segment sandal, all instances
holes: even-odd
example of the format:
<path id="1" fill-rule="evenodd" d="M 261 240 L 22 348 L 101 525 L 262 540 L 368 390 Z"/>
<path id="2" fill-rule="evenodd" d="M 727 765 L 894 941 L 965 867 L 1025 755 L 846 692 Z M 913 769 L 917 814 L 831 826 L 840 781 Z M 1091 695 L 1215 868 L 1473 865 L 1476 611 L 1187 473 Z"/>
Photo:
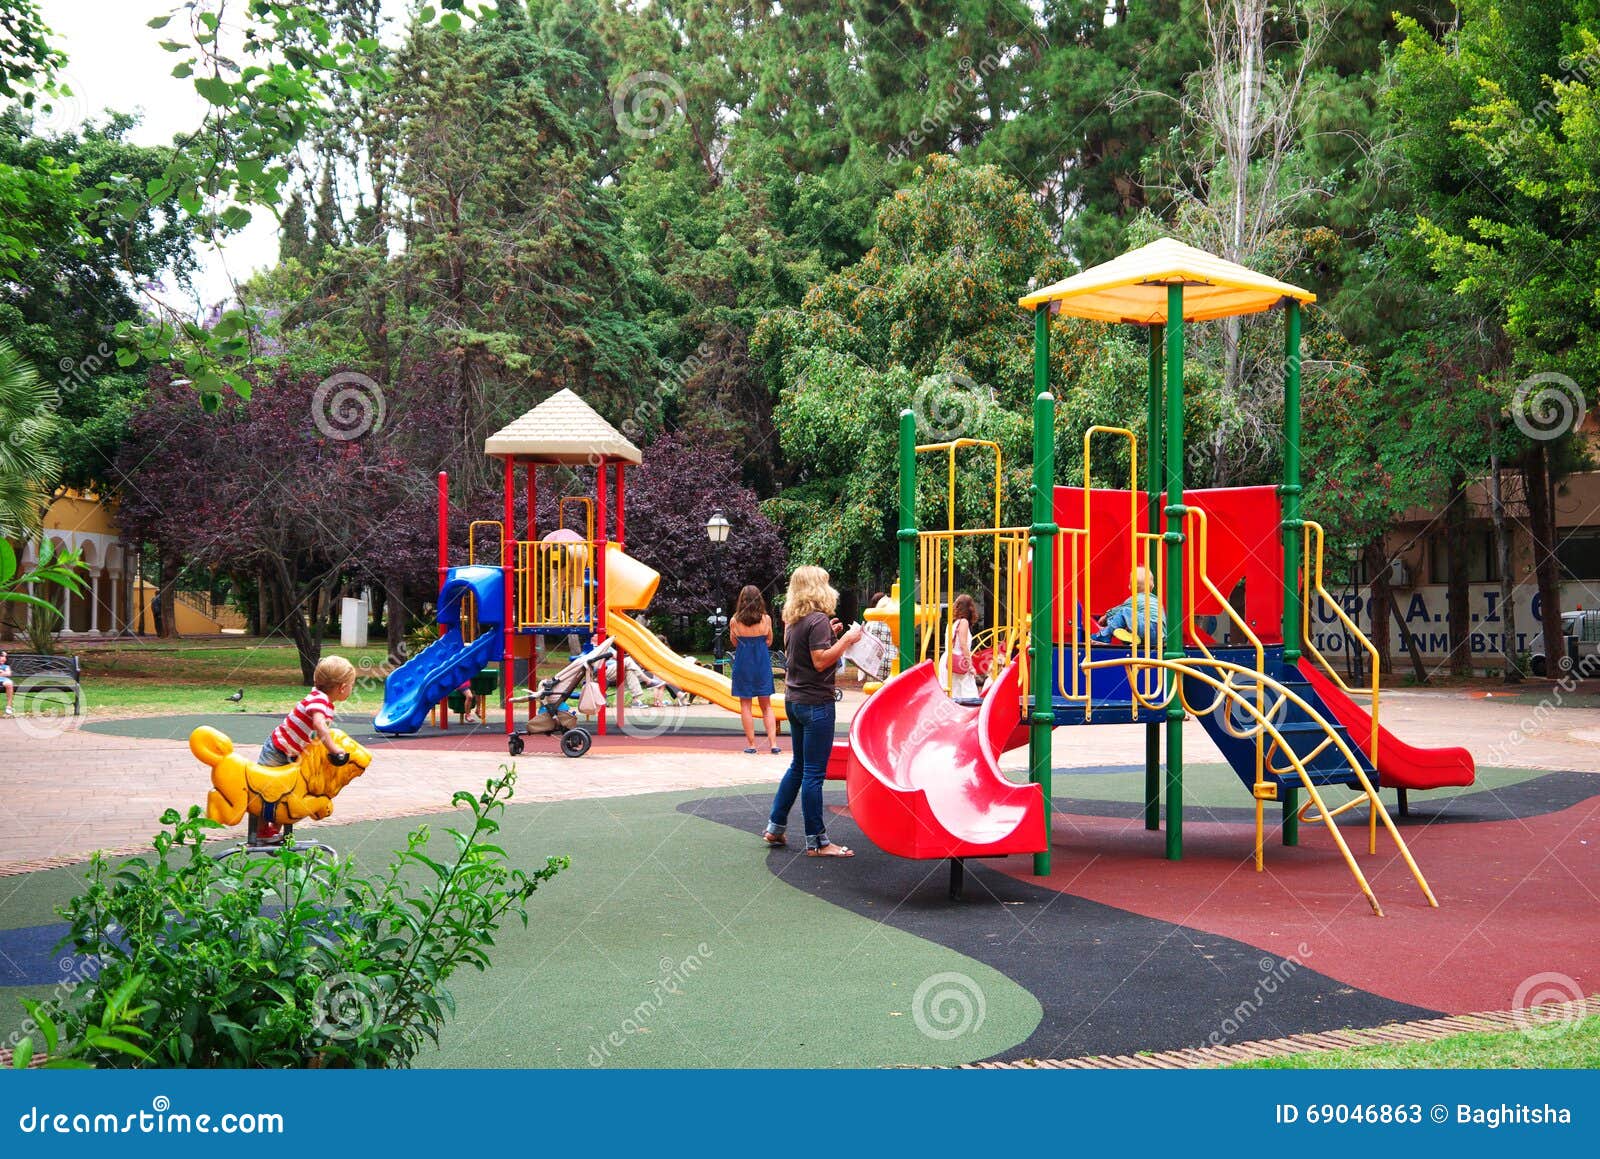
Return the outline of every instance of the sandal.
<path id="1" fill-rule="evenodd" d="M 817 848 L 808 848 L 806 853 L 807 857 L 832 857 L 849 858 L 855 856 L 854 852 L 847 847 L 834 843 Z"/>
<path id="2" fill-rule="evenodd" d="M 748 754 L 754 754 L 758 751 L 753 747 L 747 747 L 743 749 L 743 753 Z"/>
<path id="3" fill-rule="evenodd" d="M 764 841 L 769 847 L 778 848 L 787 848 L 787 843 L 786 836 L 782 834 L 775 834 L 768 832 L 763 832 L 762 836 Z"/>
<path id="4" fill-rule="evenodd" d="M 781 755 L 782 750 L 778 747 L 775 746 L 770 749 L 772 755 Z"/>

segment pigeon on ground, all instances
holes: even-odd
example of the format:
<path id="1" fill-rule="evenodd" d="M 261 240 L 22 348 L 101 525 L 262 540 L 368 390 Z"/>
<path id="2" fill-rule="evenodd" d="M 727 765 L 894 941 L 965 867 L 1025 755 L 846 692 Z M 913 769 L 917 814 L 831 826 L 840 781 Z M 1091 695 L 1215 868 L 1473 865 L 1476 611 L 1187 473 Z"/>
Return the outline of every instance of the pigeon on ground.
<path id="1" fill-rule="evenodd" d="M 225 698 L 226 701 L 232 703 L 241 703 L 244 697 L 244 689 L 241 687 L 232 694 Z"/>

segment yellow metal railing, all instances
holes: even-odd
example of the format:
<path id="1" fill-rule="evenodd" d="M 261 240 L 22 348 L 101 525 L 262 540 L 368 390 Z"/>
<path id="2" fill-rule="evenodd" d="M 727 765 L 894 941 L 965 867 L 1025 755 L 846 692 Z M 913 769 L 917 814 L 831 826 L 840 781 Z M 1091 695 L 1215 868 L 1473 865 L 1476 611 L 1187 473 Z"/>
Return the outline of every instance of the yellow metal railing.
<path id="1" fill-rule="evenodd" d="M 516 613 L 517 627 L 590 627 L 593 615 L 593 590 L 591 582 L 596 545 L 591 541 L 541 541 L 516 542 L 517 601 Z"/>
<path id="2" fill-rule="evenodd" d="M 1325 588 L 1323 582 L 1324 552 L 1324 530 L 1320 524 L 1306 519 L 1304 523 L 1306 569 L 1303 586 L 1302 615 L 1302 635 L 1304 648 L 1346 693 L 1359 695 L 1364 692 L 1370 695 L 1370 757 L 1375 767 L 1378 755 L 1380 699 L 1380 662 L 1378 650 L 1345 611 L 1342 606 Z M 1367 651 L 1371 676 L 1369 688 L 1360 690 L 1350 688 L 1332 664 L 1314 644 L 1311 620 L 1313 606 L 1319 601 L 1327 601 L 1345 630 Z"/>
<path id="3" fill-rule="evenodd" d="M 567 509 L 570 504 L 578 504 L 584 508 L 585 531 L 584 537 L 587 542 L 595 542 L 595 506 L 592 498 L 585 496 L 565 496 L 558 501 L 557 527 L 565 527 Z"/>
<path id="4" fill-rule="evenodd" d="M 1381 820 L 1431 907 L 1439 904 L 1355 753 L 1337 733 L 1335 726 L 1303 699 L 1270 677 L 1232 662 L 1195 658 L 1142 661 L 1131 657 L 1096 661 L 1097 667 L 1130 667 L 1145 663 L 1161 668 L 1174 677 L 1158 703 L 1135 692 L 1136 700 L 1150 710 L 1163 711 L 1176 698 L 1189 715 L 1216 710 L 1221 702 L 1244 713 L 1251 723 L 1248 731 L 1260 731 L 1270 738 L 1272 748 L 1287 754 L 1291 773 L 1299 778 L 1309 797 L 1303 817 L 1323 821 L 1374 914 L 1384 916 L 1380 905 L 1336 823 L 1335 817 L 1364 798 L 1370 806 L 1369 853 L 1376 853 L 1376 825 Z M 1305 764 L 1311 757 L 1299 757 L 1270 718 L 1231 682 L 1235 675 L 1266 685 L 1275 698 L 1298 707 L 1327 734 L 1326 744 L 1336 745 L 1361 787 L 1362 795 L 1339 809 L 1328 809 Z M 1217 694 L 1211 705 L 1203 709 L 1189 703 L 1186 684 L 1191 680 L 1210 688 Z M 1264 857 L 1264 828 L 1258 806 L 1255 853 L 1258 870 Z"/>
<path id="5" fill-rule="evenodd" d="M 947 649 L 955 594 L 954 558 L 960 545 L 989 539 L 994 553 L 991 619 L 992 627 L 973 640 L 973 651 L 978 651 L 980 638 L 993 644 L 997 664 L 1004 665 L 1004 658 L 1016 651 L 1022 655 L 1024 689 L 1027 680 L 1025 644 L 1029 627 L 1026 581 L 1029 545 L 1027 527 L 994 527 L 918 532 L 918 603 L 925 613 L 918 616 L 918 658 L 941 662 Z M 948 693 L 952 682 L 948 672 L 943 679 Z"/>

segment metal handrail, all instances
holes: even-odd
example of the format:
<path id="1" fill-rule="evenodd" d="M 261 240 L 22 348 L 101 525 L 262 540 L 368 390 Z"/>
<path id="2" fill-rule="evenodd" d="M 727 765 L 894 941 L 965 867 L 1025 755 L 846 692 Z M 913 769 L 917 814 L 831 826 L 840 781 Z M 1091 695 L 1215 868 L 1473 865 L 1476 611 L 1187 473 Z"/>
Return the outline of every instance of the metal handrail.
<path id="1" fill-rule="evenodd" d="M 1370 758 L 1375 768 L 1378 759 L 1380 700 L 1380 659 L 1378 650 L 1325 588 L 1323 582 L 1324 552 L 1324 528 L 1316 521 L 1304 520 L 1305 556 L 1315 563 L 1306 568 L 1304 583 L 1306 597 L 1302 603 L 1302 640 L 1304 649 L 1325 669 L 1342 691 L 1354 695 L 1369 694 L 1371 698 L 1370 717 Z M 1311 623 L 1313 596 L 1326 601 L 1332 608 L 1343 626 L 1368 652 L 1371 677 L 1369 689 L 1358 690 L 1350 688 L 1332 664 L 1314 644 Z"/>

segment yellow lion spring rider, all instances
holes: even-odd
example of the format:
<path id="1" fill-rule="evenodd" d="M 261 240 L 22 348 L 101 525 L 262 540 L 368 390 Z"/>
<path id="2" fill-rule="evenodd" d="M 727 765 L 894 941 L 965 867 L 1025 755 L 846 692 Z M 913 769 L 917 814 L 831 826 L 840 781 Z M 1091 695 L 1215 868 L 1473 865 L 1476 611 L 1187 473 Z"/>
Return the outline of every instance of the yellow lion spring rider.
<path id="1" fill-rule="evenodd" d="M 346 763 L 335 766 L 322 743 L 308 745 L 296 763 L 277 767 L 262 766 L 237 753 L 230 738 L 213 727 L 200 726 L 191 733 L 188 744 L 195 757 L 211 768 L 212 791 L 207 796 L 207 816 L 223 825 L 236 825 L 242 817 L 249 817 L 246 843 L 224 851 L 221 856 L 274 850 L 289 839 L 295 822 L 308 819 L 323 820 L 333 813 L 333 798 L 372 763 L 371 753 L 339 728 L 330 729 L 333 738 L 349 757 Z M 282 837 L 266 840 L 258 836 L 258 825 L 263 822 L 282 825 Z M 335 854 L 326 844 L 300 842 L 300 846 Z"/>

